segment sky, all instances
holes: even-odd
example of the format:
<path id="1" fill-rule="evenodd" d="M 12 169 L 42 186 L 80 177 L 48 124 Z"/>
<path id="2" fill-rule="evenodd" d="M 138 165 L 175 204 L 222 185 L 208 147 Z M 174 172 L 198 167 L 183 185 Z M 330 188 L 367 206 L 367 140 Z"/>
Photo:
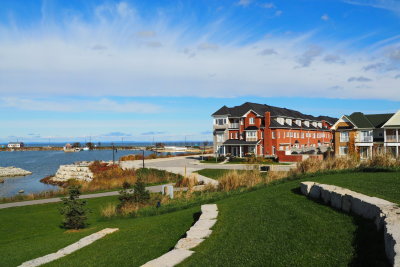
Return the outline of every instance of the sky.
<path id="1" fill-rule="evenodd" d="M 277 1 L 245 0 L 228 1 L 222 0 L 82 1 L 0 0 L 0 141 L 57 142 L 90 139 L 98 141 L 139 141 L 212 140 L 212 113 L 224 105 L 230 106 L 239 105 L 247 101 L 295 109 L 307 114 L 338 117 L 357 111 L 372 113 L 396 112 L 400 107 L 400 0 L 281 0 Z"/>

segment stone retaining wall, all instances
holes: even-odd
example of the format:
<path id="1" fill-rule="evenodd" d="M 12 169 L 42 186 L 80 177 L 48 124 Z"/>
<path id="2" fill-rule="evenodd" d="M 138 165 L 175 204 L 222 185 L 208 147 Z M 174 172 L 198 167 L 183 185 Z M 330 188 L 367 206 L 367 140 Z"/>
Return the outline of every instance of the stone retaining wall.
<path id="1" fill-rule="evenodd" d="M 64 182 L 71 179 L 75 179 L 77 180 L 89 182 L 92 181 L 93 177 L 93 173 L 90 171 L 88 162 L 80 162 L 82 163 L 78 163 L 69 165 L 61 165 L 58 170 L 56 174 L 51 180 L 58 182 Z"/>
<path id="2" fill-rule="evenodd" d="M 211 228 L 213 227 L 217 220 L 218 213 L 218 209 L 216 204 L 210 204 L 206 205 L 202 205 L 201 208 L 202 213 L 198 221 L 186 232 L 186 236 L 178 241 L 174 249 L 163 255 L 153 260 L 146 263 L 141 267 L 171 267 L 176 265 L 180 263 L 187 258 L 191 256 L 195 252 L 190 250 L 202 243 L 206 238 L 210 236 L 212 232 Z"/>
<path id="3" fill-rule="evenodd" d="M 378 230 L 383 229 L 384 233 L 385 249 L 386 255 L 392 265 L 396 267 L 400 267 L 400 210 L 399 206 L 391 202 L 379 198 L 367 196 L 347 189 L 336 186 L 316 183 L 312 182 L 301 182 L 301 193 L 314 199 L 320 199 L 326 204 L 348 213 L 353 213 L 367 219 L 373 220 Z"/>

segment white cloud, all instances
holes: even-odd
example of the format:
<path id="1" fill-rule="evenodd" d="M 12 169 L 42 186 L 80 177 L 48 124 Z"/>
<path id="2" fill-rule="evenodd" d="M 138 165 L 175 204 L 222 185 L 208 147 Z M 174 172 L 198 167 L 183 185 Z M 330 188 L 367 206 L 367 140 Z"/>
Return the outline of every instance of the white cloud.
<path id="1" fill-rule="evenodd" d="M 103 112 L 128 113 L 157 113 L 161 111 L 162 107 L 152 104 L 132 101 L 124 102 L 118 102 L 104 98 L 96 101 L 92 100 L 62 99 L 38 99 L 30 98 L 8 97 L 0 97 L 0 103 L 1 107 L 12 108 L 33 111 L 43 111 L 66 112 L 90 112 L 88 111 Z"/>
<path id="2" fill-rule="evenodd" d="M 358 77 L 350 77 L 348 80 L 348 82 L 368 82 L 372 81 L 371 79 L 366 77 L 360 76 Z"/>
<path id="3" fill-rule="evenodd" d="M 265 8 L 270 9 L 276 8 L 275 4 L 271 2 L 269 3 L 267 3 L 260 5 Z"/>
<path id="4" fill-rule="evenodd" d="M 389 10 L 400 14 L 400 1 L 396 0 L 343 0 L 343 2 L 354 5 L 367 6 L 383 9 Z"/>
<path id="5" fill-rule="evenodd" d="M 16 108 L 59 111 L 90 110 L 117 112 L 140 112 L 158 109 L 146 103 L 126 102 L 120 103 L 113 100 L 112 96 L 130 97 L 143 96 L 159 96 L 230 97 L 251 95 L 258 96 L 300 96 L 337 97 L 337 91 L 330 88 L 342 88 L 341 98 L 371 98 L 399 100 L 397 71 L 389 70 L 384 73 L 370 71 L 366 74 L 364 67 L 376 63 L 376 58 L 398 63 L 398 45 L 394 44 L 395 38 L 390 42 L 391 48 L 384 46 L 372 51 L 347 51 L 344 40 L 339 45 L 323 40 L 316 40 L 314 32 L 269 37 L 248 43 L 248 35 L 234 35 L 236 39 L 221 41 L 221 35 L 227 30 L 222 19 L 211 25 L 205 25 L 208 31 L 193 30 L 190 23 L 183 23 L 178 27 L 171 27 L 163 16 L 153 21 L 142 21 L 132 7 L 111 5 L 96 8 L 96 23 L 89 24 L 77 18 L 56 29 L 49 31 L 0 26 L 0 88 L 1 104 Z M 367 84 L 373 89 L 367 94 L 353 82 L 346 82 L 351 77 L 366 77 L 372 80 Z M 72 98 L 77 96 L 92 100 L 82 100 L 77 103 L 59 103 L 53 99 L 61 97 Z M 143 33 L 143 29 L 152 29 L 158 39 L 153 41 L 152 33 Z"/>
<path id="6" fill-rule="evenodd" d="M 331 18 L 326 14 L 325 14 L 321 16 L 321 19 L 325 21 L 327 21 Z"/>
<path id="7" fill-rule="evenodd" d="M 238 1 L 237 5 L 246 7 L 247 6 L 251 3 L 251 0 L 239 0 L 239 3 Z"/>

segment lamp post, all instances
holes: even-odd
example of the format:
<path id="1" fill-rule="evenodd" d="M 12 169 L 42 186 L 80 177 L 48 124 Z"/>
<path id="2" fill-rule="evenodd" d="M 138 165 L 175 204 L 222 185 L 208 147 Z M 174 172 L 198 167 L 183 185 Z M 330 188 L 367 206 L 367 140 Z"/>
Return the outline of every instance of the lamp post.
<path id="1" fill-rule="evenodd" d="M 145 152 L 143 148 L 142 153 L 142 167 L 144 170 L 145 166 L 145 162 L 144 164 L 145 160 L 144 162 L 145 155 L 144 151 Z"/>

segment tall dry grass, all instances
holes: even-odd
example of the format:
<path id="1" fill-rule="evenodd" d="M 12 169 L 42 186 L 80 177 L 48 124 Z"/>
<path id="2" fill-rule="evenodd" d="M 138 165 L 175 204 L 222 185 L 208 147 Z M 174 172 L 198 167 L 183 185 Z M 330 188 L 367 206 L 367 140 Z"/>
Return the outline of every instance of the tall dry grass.
<path id="1" fill-rule="evenodd" d="M 91 164 L 90 168 L 94 175 L 92 182 L 79 182 L 75 180 L 71 180 L 68 184 L 68 186 L 73 185 L 81 185 L 81 192 L 89 192 L 103 190 L 109 190 L 114 189 L 121 188 L 124 182 L 128 182 L 130 184 L 134 184 L 139 179 L 146 184 L 156 184 L 170 182 L 174 182 L 178 180 L 180 176 L 175 174 L 160 170 L 154 169 L 123 169 L 117 165 L 110 165 L 96 161 L 92 164 Z"/>
<path id="2" fill-rule="evenodd" d="M 360 167 L 365 168 L 393 168 L 400 167 L 400 159 L 395 157 L 394 156 L 393 154 L 389 153 L 379 153 L 374 156 L 375 157 L 370 158 L 365 161 L 361 162 Z"/>
<path id="3" fill-rule="evenodd" d="M 240 171 L 234 170 L 230 171 L 225 174 L 218 180 L 219 182 L 218 189 L 221 191 L 229 191 L 234 190 L 238 188 L 244 187 L 249 188 L 261 183 L 261 182 L 265 182 L 265 178 L 261 176 L 261 174 L 256 167 L 252 169 L 247 171 L 243 171 L 239 172 Z"/>
<path id="4" fill-rule="evenodd" d="M 52 198 L 64 196 L 66 196 L 68 192 L 69 191 L 64 188 L 63 188 L 59 190 L 54 190 L 37 193 L 24 194 L 20 194 L 13 196 L 0 198 L 0 203 L 16 202 L 21 201 L 25 201 L 41 199 Z"/>

